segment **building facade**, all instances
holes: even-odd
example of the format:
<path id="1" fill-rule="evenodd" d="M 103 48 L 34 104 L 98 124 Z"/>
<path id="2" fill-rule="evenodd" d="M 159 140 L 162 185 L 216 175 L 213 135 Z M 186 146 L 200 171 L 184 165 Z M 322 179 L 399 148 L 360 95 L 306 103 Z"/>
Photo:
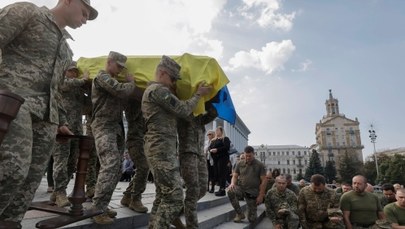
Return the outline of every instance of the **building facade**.
<path id="1" fill-rule="evenodd" d="M 309 165 L 310 151 L 308 147 L 306 147 L 295 145 L 263 145 L 263 144 L 259 146 L 253 146 L 255 150 L 256 158 L 265 164 L 267 170 L 272 171 L 275 169 L 279 169 L 282 174 L 289 174 L 294 177 L 301 173 L 303 176 L 308 165 Z"/>
<path id="2" fill-rule="evenodd" d="M 317 151 L 319 153 L 322 165 L 325 166 L 327 161 L 334 161 L 337 169 L 340 169 L 340 158 L 347 152 L 349 156 L 363 162 L 363 157 L 362 150 L 364 147 L 361 142 L 359 123 L 358 118 L 350 119 L 344 116 L 346 115 L 340 113 L 339 108 L 338 100 L 333 97 L 331 89 L 329 92 L 329 99 L 325 101 L 326 110 L 326 114 L 316 125 L 315 129 L 316 139 L 316 143 L 314 147 Z"/>

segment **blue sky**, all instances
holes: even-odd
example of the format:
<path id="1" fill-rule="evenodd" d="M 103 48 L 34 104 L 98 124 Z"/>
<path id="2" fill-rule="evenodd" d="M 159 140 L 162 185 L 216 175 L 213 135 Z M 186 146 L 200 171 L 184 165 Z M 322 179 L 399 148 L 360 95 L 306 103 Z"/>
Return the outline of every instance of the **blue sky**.
<path id="1" fill-rule="evenodd" d="M 404 85 L 405 35 L 405 1 L 395 0 L 369 0 L 355 1 L 351 0 L 329 1 L 305 0 L 156 0 L 118 0 L 110 1 L 92 0 L 93 4 L 99 11 L 99 17 L 71 33 L 76 40 L 70 43 L 76 58 L 106 55 L 111 49 L 130 55 L 179 55 L 186 52 L 198 55 L 207 55 L 217 59 L 231 81 L 228 87 L 239 115 L 251 131 L 248 144 L 254 145 L 265 144 L 274 145 L 293 144 L 309 146 L 315 143 L 315 125 L 326 113 L 324 104 L 330 88 L 335 98 L 339 99 L 340 112 L 352 119 L 359 118 L 364 156 L 373 152 L 368 133 L 370 124 L 374 124 L 377 135 L 376 150 L 391 149 L 404 146 L 404 118 L 405 106 L 401 99 L 405 97 Z M 35 4 L 53 7 L 57 1 L 32 0 Z M 2 0 L 0 7 L 16 1 Z"/>

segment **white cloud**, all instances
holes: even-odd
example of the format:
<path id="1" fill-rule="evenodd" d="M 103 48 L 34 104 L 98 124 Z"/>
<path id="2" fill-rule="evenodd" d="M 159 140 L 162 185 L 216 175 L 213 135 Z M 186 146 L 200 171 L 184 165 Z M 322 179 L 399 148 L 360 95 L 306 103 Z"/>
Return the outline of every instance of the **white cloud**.
<path id="1" fill-rule="evenodd" d="M 243 0 L 244 5 L 239 9 L 242 16 L 249 20 L 253 20 L 257 22 L 261 27 L 268 27 L 285 31 L 291 30 L 296 13 L 294 11 L 290 14 L 277 13 L 281 7 L 280 0 Z M 256 12 L 259 11 L 259 14 Z"/>
<path id="2" fill-rule="evenodd" d="M 284 69 L 284 63 L 286 63 L 292 54 L 295 49 L 295 47 L 291 40 L 284 40 L 280 42 L 270 42 L 265 45 L 260 51 L 252 49 L 248 52 L 244 51 L 240 51 L 235 54 L 229 61 L 230 66 L 226 67 L 226 70 L 232 71 L 241 68 L 248 68 L 252 67 L 263 71 L 267 74 L 272 74 L 274 71 Z"/>
<path id="3" fill-rule="evenodd" d="M 223 50 L 222 41 L 208 36 L 212 28 L 213 21 L 225 6 L 226 0 L 201 0 L 197 1 L 179 0 L 155 0 L 141 1 L 115 0 L 113 1 L 92 1 L 92 3 L 99 13 L 98 18 L 75 30 L 69 29 L 75 41 L 69 42 L 75 54 L 74 58 L 76 59 L 82 56 L 90 57 L 95 56 L 106 55 L 111 50 L 117 51 L 130 55 L 179 55 L 186 52 L 198 55 L 209 55 L 215 58 L 221 58 L 223 55 Z M 40 6 L 45 4 L 49 7 L 56 6 L 56 1 L 42 0 L 29 0 Z M 3 0 L 0 4 L 0 8 L 13 2 L 12 0 Z"/>
<path id="4" fill-rule="evenodd" d="M 312 65 L 312 61 L 308 59 L 307 58 L 304 62 L 300 63 L 299 68 L 297 69 L 293 69 L 292 72 L 303 72 L 307 71 L 310 66 Z"/>

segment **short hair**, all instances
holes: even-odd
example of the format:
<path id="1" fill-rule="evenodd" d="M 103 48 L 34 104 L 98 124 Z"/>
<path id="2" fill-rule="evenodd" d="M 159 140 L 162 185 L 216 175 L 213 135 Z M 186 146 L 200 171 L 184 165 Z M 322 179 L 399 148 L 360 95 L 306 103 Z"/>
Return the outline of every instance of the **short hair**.
<path id="1" fill-rule="evenodd" d="M 405 188 L 401 188 L 397 190 L 396 193 L 401 192 L 403 194 L 405 194 Z"/>
<path id="2" fill-rule="evenodd" d="M 394 194 L 395 193 L 395 189 L 393 185 L 389 183 L 386 183 L 382 185 L 381 189 L 387 191 L 391 190 Z"/>
<path id="3" fill-rule="evenodd" d="M 286 176 L 282 175 L 277 176 L 276 179 L 275 177 L 276 181 L 283 179 L 283 180 L 287 180 Z"/>
<path id="4" fill-rule="evenodd" d="M 318 186 L 322 184 L 325 185 L 326 181 L 324 176 L 320 174 L 315 174 L 311 176 L 311 181 L 310 179 L 311 183 L 312 183 L 316 186 Z"/>
<path id="5" fill-rule="evenodd" d="M 292 176 L 290 174 L 286 174 L 284 175 L 287 180 L 292 180 Z"/>
<path id="6" fill-rule="evenodd" d="M 254 148 L 251 146 L 247 146 L 244 148 L 244 152 L 247 153 L 254 153 Z"/>

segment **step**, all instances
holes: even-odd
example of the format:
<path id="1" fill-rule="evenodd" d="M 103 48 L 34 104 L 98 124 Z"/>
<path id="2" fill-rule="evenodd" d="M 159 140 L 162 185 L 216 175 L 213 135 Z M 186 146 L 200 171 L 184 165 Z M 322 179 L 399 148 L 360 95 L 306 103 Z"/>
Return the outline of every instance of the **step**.
<path id="1" fill-rule="evenodd" d="M 111 201 L 109 207 L 115 210 L 118 214 L 115 220 L 114 224 L 110 225 L 110 227 L 119 228 L 123 229 L 126 228 L 146 228 L 148 224 L 149 218 L 149 213 L 145 214 L 137 213 L 121 205 L 120 201 L 122 197 L 122 194 L 116 194 Z M 197 209 L 199 213 L 198 213 L 201 218 L 205 218 L 203 214 L 201 217 L 199 212 L 209 211 L 225 204 L 229 204 L 229 200 L 227 196 L 221 197 L 217 197 L 213 194 L 207 193 L 198 203 Z M 52 213 L 43 212 L 35 210 L 27 211 L 27 217 L 23 220 L 22 224 L 23 228 L 31 229 L 35 228 L 35 225 L 38 221 L 47 219 L 58 216 Z M 78 229 L 103 228 L 109 228 L 101 225 L 97 225 L 90 219 L 86 219 L 81 221 L 67 225 L 61 228 Z M 146 207 L 148 207 L 149 212 L 152 207 L 154 196 L 146 194 L 143 196 L 143 200 Z M 87 202 L 83 204 L 85 208 L 91 207 L 91 202 Z M 35 215 L 35 217 L 30 218 L 30 215 Z M 227 208 L 233 209 L 230 205 Z"/>
<path id="2" fill-rule="evenodd" d="M 271 221 L 268 217 L 264 217 L 260 223 L 254 228 L 257 229 L 272 229 L 273 227 L 273 225 Z"/>
<path id="3" fill-rule="evenodd" d="M 267 219 L 265 211 L 265 206 L 266 205 L 262 204 L 257 207 L 257 213 L 258 217 L 254 223 L 249 223 L 248 219 L 244 219 L 241 223 L 237 223 L 233 222 L 233 217 L 227 221 L 215 227 L 217 229 L 245 229 L 258 228 L 258 227 L 263 221 L 263 220 Z M 273 228 L 270 220 L 270 224 L 263 224 L 266 226 L 261 228 L 271 229 Z"/>

